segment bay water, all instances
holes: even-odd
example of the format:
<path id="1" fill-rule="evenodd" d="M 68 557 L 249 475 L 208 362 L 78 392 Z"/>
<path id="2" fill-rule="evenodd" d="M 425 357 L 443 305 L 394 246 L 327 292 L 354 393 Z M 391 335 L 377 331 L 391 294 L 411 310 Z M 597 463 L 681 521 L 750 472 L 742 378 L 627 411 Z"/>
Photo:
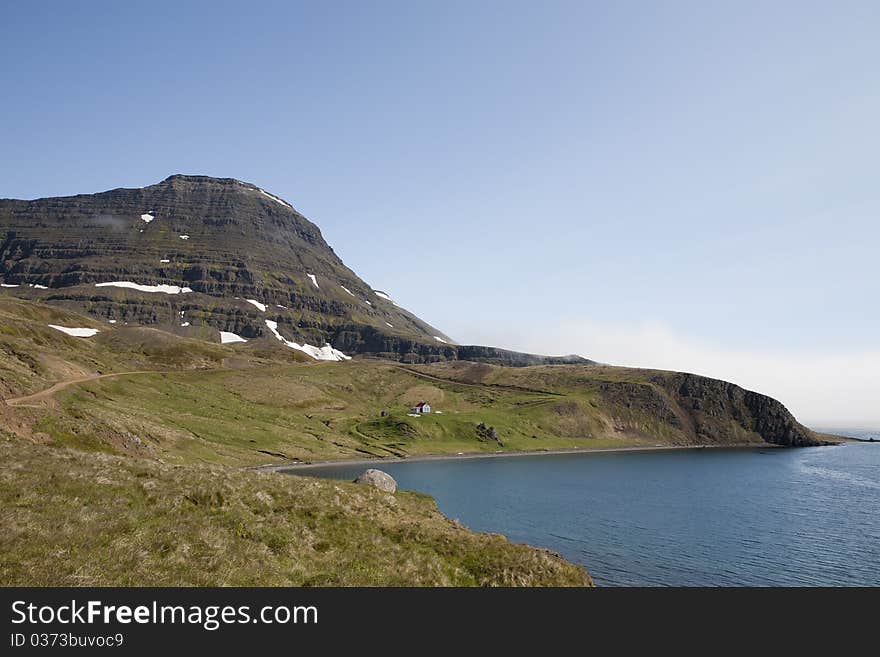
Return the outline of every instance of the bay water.
<path id="1" fill-rule="evenodd" d="M 384 463 L 376 466 L 392 475 L 402 489 L 417 490 L 434 496 L 442 512 L 477 531 L 500 532 L 513 541 L 549 548 L 586 567 L 599 585 L 620 586 L 847 586 L 880 585 L 880 443 L 852 443 L 839 446 L 794 449 L 772 448 L 695 449 L 636 452 L 586 453 Z M 333 465 L 292 472 L 296 474 L 352 480 L 368 465 Z M 865 438 L 880 438 L 880 432 L 835 430 Z"/>

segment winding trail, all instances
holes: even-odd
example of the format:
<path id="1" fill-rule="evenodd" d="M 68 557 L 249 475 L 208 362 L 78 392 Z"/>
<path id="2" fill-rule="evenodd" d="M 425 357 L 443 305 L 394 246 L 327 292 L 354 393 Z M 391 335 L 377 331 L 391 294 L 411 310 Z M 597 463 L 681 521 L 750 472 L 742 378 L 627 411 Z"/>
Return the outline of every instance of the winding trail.
<path id="1" fill-rule="evenodd" d="M 547 395 L 557 397 L 565 397 L 565 393 L 505 384 L 477 382 L 467 382 L 459 380 L 445 378 L 436 376 L 400 365 L 392 364 L 391 367 L 398 370 L 403 371 L 420 378 L 451 385 L 489 389 L 503 390 L 515 392 L 524 392 L 534 394 Z"/>
<path id="2" fill-rule="evenodd" d="M 36 393 L 20 397 L 6 399 L 6 404 L 12 406 L 36 406 L 36 403 L 44 400 L 52 396 L 57 392 L 70 386 L 84 383 L 101 379 L 115 378 L 129 375 L 152 374 L 157 374 L 168 373 L 167 371 L 151 370 L 135 371 L 91 375 L 73 378 L 58 382 L 48 388 Z"/>
<path id="3" fill-rule="evenodd" d="M 6 405 L 15 406 L 35 407 L 38 403 L 51 397 L 57 392 L 71 386 L 98 380 L 133 375 L 174 373 L 181 370 L 140 370 L 132 371 L 82 376 L 60 381 L 41 391 L 24 396 L 5 399 Z M 400 365 L 392 365 L 393 368 L 417 377 L 448 385 L 490 389 L 495 389 L 553 396 L 557 397 L 565 395 L 555 392 L 510 385 L 476 382 L 468 382 L 435 376 Z"/>

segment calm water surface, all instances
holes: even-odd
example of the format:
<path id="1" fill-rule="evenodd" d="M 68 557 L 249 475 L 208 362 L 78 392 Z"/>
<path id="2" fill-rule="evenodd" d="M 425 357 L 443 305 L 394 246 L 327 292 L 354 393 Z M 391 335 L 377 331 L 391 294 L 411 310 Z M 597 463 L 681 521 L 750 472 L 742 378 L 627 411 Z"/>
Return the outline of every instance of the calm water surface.
<path id="1" fill-rule="evenodd" d="M 713 449 L 628 453 L 598 453 L 382 464 L 403 489 L 419 490 L 434 496 L 443 512 L 476 530 L 503 533 L 513 541 L 547 547 L 586 567 L 599 585 L 880 585 L 880 444 L 849 444 L 844 446 L 801 449 Z M 351 480 L 366 468 L 362 466 L 327 466 L 297 473 Z M 880 438 L 880 433 L 862 432 L 860 436 Z"/>

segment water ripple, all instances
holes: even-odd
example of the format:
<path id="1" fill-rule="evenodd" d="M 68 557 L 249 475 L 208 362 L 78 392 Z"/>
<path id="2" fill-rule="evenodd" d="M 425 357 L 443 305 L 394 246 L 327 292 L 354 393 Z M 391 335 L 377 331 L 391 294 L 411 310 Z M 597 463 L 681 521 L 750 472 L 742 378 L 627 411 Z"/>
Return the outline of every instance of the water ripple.
<path id="1" fill-rule="evenodd" d="M 465 462 L 438 461 L 389 464 L 386 468 L 403 489 L 421 490 L 436 497 L 441 510 L 476 530 L 501 532 L 513 540 L 546 546 L 587 567 L 599 585 L 696 586 L 841 586 L 880 585 L 880 453 L 879 445 L 857 444 L 840 447 L 782 450 L 703 450 L 670 452 L 523 457 Z M 309 473 L 351 479 L 359 473 L 359 468 L 331 467 Z"/>

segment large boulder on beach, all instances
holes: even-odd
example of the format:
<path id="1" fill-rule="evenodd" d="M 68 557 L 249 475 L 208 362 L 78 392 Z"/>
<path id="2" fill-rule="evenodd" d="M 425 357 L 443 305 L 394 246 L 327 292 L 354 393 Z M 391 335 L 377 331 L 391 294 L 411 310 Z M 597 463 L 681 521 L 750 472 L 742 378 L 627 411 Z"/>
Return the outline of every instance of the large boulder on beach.
<path id="1" fill-rule="evenodd" d="M 354 483 L 371 485 L 383 491 L 390 493 L 396 492 L 397 486 L 395 479 L 385 472 L 375 469 L 368 469 L 354 480 Z"/>

